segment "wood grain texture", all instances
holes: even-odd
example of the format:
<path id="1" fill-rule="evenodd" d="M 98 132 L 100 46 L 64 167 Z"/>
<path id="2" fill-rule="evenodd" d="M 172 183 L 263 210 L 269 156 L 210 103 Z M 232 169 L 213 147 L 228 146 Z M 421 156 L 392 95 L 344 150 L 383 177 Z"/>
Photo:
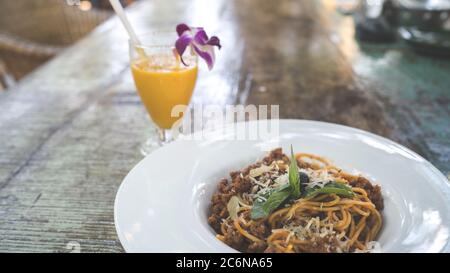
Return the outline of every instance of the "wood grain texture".
<path id="1" fill-rule="evenodd" d="M 132 22 L 141 33 L 152 29 L 172 27 L 179 22 L 207 26 L 207 30 L 220 36 L 224 44 L 214 70 L 210 73 L 202 65 L 193 103 L 222 105 L 235 103 L 280 104 L 281 117 L 315 119 L 345 124 L 374 132 L 398 141 L 421 154 L 446 173 L 450 170 L 450 62 L 418 56 L 403 44 L 385 45 L 358 44 L 353 37 L 353 20 L 336 15 L 328 1 L 273 1 L 241 0 L 196 1 L 152 0 L 133 5 L 128 11 Z M 0 212 L 0 252 L 68 252 L 68 242 L 79 242 L 82 252 L 123 252 L 114 229 L 113 204 L 117 188 L 126 174 L 141 158 L 139 146 L 152 132 L 153 128 L 135 92 L 128 68 L 128 52 L 125 33 L 114 17 L 87 37 L 29 76 L 14 89 L 0 94 Z"/>

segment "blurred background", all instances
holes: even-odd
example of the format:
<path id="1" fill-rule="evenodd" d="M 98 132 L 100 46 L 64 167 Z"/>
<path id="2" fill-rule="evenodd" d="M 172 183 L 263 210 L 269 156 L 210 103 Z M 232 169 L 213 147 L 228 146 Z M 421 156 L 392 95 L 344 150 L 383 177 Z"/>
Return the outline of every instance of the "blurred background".
<path id="1" fill-rule="evenodd" d="M 6 90 L 33 70 L 55 56 L 63 50 L 87 34 L 113 14 L 111 7 L 108 0 L 16 0 L 12 1 L 1 1 L 0 6 L 0 90 Z M 450 53 L 450 0 L 326 0 L 322 2 L 331 6 L 345 16 L 354 16 L 355 36 L 360 41 L 368 43 L 392 43 L 398 39 L 402 40 L 412 47 L 417 53 L 448 57 Z M 128 6 L 140 0 L 120 0 L 124 6 Z"/>
<path id="2" fill-rule="evenodd" d="M 37 67 L 61 52 L 65 47 L 69 46 L 87 34 L 113 14 L 113 12 L 108 0 L 16 0 L 12 1 L 1 1 L 0 6 L 0 90 L 11 86 Z M 120 0 L 125 7 L 138 0 Z"/>

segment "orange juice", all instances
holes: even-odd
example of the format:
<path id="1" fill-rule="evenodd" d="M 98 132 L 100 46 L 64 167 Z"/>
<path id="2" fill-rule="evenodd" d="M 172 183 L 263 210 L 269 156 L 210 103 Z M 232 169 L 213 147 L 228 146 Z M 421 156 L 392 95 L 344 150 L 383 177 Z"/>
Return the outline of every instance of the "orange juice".
<path id="1" fill-rule="evenodd" d="M 142 101 L 154 122 L 162 129 L 170 129 L 175 122 L 182 117 L 171 117 L 172 108 L 177 105 L 188 105 L 192 95 L 197 77 L 198 70 L 196 65 L 185 67 L 184 65 L 170 61 L 166 62 L 159 60 L 157 65 L 150 60 L 144 60 L 140 59 L 133 62 L 131 66 L 132 72 L 137 89 Z"/>

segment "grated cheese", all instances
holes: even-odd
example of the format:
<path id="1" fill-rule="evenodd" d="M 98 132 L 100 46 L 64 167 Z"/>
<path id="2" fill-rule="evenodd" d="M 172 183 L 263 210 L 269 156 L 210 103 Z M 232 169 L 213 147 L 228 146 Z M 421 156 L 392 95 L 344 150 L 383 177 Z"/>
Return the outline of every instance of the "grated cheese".
<path id="1" fill-rule="evenodd" d="M 315 217 L 309 219 L 305 226 L 299 225 L 288 224 L 283 228 L 291 232 L 298 238 L 301 240 L 313 240 L 317 237 L 323 238 L 327 236 L 333 236 L 337 233 L 333 229 L 332 225 L 321 226 L 320 219 L 319 217 Z"/>
<path id="2" fill-rule="evenodd" d="M 256 168 L 250 170 L 249 175 L 249 176 L 253 178 L 256 177 L 261 176 L 263 174 L 272 170 L 272 166 L 262 165 L 260 167 Z"/>
<path id="3" fill-rule="evenodd" d="M 259 181 L 252 177 L 250 177 L 250 180 L 255 184 L 261 187 L 262 188 L 266 188 L 268 187 L 268 183 L 263 183 Z M 265 182 L 271 182 L 269 181 L 271 180 L 267 181 Z"/>
<path id="4" fill-rule="evenodd" d="M 327 184 L 334 181 L 335 177 L 326 170 L 315 170 L 311 169 L 307 168 L 309 169 L 300 169 L 300 171 L 305 173 L 308 175 L 309 179 L 309 183 L 307 183 L 306 187 L 309 188 L 313 188 L 318 187 L 322 188 Z"/>
<path id="5" fill-rule="evenodd" d="M 278 186 L 279 186 L 289 183 L 289 177 L 287 173 L 285 174 L 284 174 L 278 177 L 274 180 L 274 183 Z"/>

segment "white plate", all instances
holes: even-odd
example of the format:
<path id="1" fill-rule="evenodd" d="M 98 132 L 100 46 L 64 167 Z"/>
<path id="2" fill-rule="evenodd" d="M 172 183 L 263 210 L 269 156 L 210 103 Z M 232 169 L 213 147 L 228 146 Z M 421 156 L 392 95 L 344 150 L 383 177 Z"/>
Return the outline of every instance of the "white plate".
<path id="1" fill-rule="evenodd" d="M 230 171 L 239 169 L 262 158 L 265 154 L 268 146 L 278 146 L 272 141 L 237 141 L 223 140 L 218 139 L 205 141 L 180 140 L 155 151 L 135 166 L 125 178 L 117 193 L 114 210 L 116 230 L 126 252 L 235 252 L 231 248 L 216 239 L 206 220 L 211 195 L 215 190 L 220 178 L 227 177 Z M 384 225 L 378 240 L 384 252 L 449 252 L 450 212 L 450 184 L 446 177 L 427 161 L 415 153 L 404 147 L 389 140 L 364 131 L 343 126 L 320 122 L 295 120 L 281 120 L 279 142 L 285 151 L 292 143 L 295 150 L 325 156 L 347 171 L 359 172 L 381 186 L 385 202 L 385 208 L 383 212 Z M 221 132 L 214 132 L 210 134 L 220 136 Z"/>

